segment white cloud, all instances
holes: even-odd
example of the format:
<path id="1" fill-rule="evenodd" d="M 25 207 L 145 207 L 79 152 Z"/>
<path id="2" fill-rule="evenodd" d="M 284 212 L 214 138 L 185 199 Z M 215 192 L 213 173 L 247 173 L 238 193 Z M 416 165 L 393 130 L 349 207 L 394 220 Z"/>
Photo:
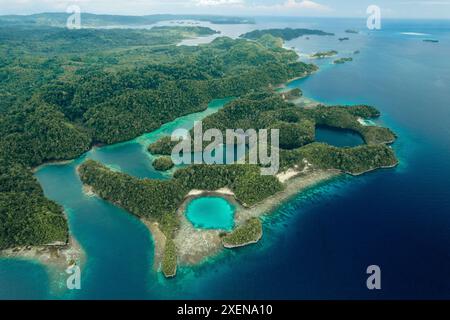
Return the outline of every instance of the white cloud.
<path id="1" fill-rule="evenodd" d="M 329 8 L 328 7 L 313 1 L 306 0 L 297 2 L 296 0 L 289 0 L 283 5 L 285 8 L 304 9 L 323 10 L 329 10 Z"/>
<path id="2" fill-rule="evenodd" d="M 297 10 L 306 11 L 304 10 L 313 11 L 322 11 L 320 12 L 329 11 L 333 10 L 329 7 L 313 1 L 307 0 L 298 1 L 294 0 L 288 0 L 281 4 L 265 6 L 256 6 L 261 9 L 271 10 L 284 11 L 290 11 L 292 14 L 292 10 Z"/>
<path id="3" fill-rule="evenodd" d="M 244 5 L 244 1 L 242 0 L 194 0 L 194 3 L 198 6 L 234 6 L 239 5 L 237 6 L 242 6 Z"/>

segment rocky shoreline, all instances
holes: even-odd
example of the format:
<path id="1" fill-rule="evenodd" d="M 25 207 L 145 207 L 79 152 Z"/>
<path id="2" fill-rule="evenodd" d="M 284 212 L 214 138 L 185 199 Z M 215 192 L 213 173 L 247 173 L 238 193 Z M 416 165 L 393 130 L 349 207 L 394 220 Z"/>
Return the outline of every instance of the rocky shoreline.
<path id="1" fill-rule="evenodd" d="M 5 258 L 24 259 L 33 261 L 37 261 L 45 265 L 56 269 L 57 271 L 62 272 L 71 266 L 76 265 L 80 266 L 84 264 L 85 260 L 85 254 L 78 242 L 72 237 L 70 237 L 68 243 L 56 243 L 40 246 L 21 246 L 0 251 L 0 257 Z"/>

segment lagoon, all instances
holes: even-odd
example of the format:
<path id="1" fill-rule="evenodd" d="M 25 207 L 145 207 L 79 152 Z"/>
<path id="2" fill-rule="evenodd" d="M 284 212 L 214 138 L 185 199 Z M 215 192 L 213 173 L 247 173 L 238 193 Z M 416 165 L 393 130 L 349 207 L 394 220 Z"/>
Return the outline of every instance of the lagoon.
<path id="1" fill-rule="evenodd" d="M 364 141 L 360 134 L 351 130 L 338 129 L 321 126 L 316 128 L 316 141 L 319 142 L 326 143 L 333 146 L 338 147 L 355 147 L 364 144 Z"/>
<path id="2" fill-rule="evenodd" d="M 192 200 L 187 206 L 186 211 L 186 217 L 196 228 L 207 229 L 218 229 L 227 231 L 231 231 L 234 226 L 234 219 L 235 207 L 225 199 L 220 197 L 203 197 Z"/>

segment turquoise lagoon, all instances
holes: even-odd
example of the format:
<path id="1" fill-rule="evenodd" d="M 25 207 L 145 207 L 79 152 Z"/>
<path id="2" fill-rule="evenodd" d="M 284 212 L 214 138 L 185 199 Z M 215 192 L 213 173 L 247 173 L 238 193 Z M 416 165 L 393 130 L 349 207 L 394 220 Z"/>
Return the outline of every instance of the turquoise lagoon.
<path id="1" fill-rule="evenodd" d="M 218 229 L 227 231 L 231 231 L 234 226 L 234 219 L 235 207 L 225 199 L 220 197 L 202 197 L 200 198 L 196 198 L 189 202 L 186 208 L 186 217 L 196 228 L 207 229 Z"/>

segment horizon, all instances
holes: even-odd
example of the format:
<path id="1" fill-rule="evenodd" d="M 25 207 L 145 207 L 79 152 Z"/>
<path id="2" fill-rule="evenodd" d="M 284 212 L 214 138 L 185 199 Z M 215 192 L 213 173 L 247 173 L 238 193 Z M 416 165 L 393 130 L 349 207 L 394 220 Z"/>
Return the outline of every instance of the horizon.
<path id="1" fill-rule="evenodd" d="M 104 16 L 129 17 L 137 17 L 160 16 L 189 16 L 208 17 L 251 18 L 276 18 L 280 19 L 283 18 L 292 19 L 296 18 L 313 19 L 352 19 L 356 20 L 359 19 L 366 20 L 368 16 L 297 16 L 260 14 L 258 15 L 223 14 L 209 13 L 172 13 L 164 12 L 160 13 L 138 14 L 123 14 L 88 12 L 81 12 L 81 14 Z M 61 14 L 70 15 L 71 13 L 60 11 L 40 11 L 33 13 L 16 13 L 4 14 L 0 13 L 0 17 L 13 16 L 18 16 L 23 17 L 48 14 Z M 442 21 L 450 21 L 450 17 L 446 18 L 440 17 L 431 18 L 433 17 L 384 17 L 384 20 L 419 20 Z"/>
<path id="2" fill-rule="evenodd" d="M 245 17 L 281 17 L 338 18 L 367 18 L 366 10 L 369 5 L 376 5 L 380 7 L 383 17 L 387 19 L 417 19 L 446 20 L 450 19 L 450 0 L 428 1 L 380 0 L 376 1 L 358 0 L 349 0 L 344 2 L 339 0 L 255 0 L 166 0 L 133 0 L 129 1 L 121 0 L 74 0 L 70 1 L 60 0 L 51 1 L 45 0 L 23 0 L 19 2 L 12 2 L 4 0 L 0 0 L 0 15 L 31 15 L 45 13 L 64 13 L 70 5 L 76 5 L 80 7 L 82 13 L 88 13 L 102 15 L 141 16 L 152 15 L 207 15 Z"/>

